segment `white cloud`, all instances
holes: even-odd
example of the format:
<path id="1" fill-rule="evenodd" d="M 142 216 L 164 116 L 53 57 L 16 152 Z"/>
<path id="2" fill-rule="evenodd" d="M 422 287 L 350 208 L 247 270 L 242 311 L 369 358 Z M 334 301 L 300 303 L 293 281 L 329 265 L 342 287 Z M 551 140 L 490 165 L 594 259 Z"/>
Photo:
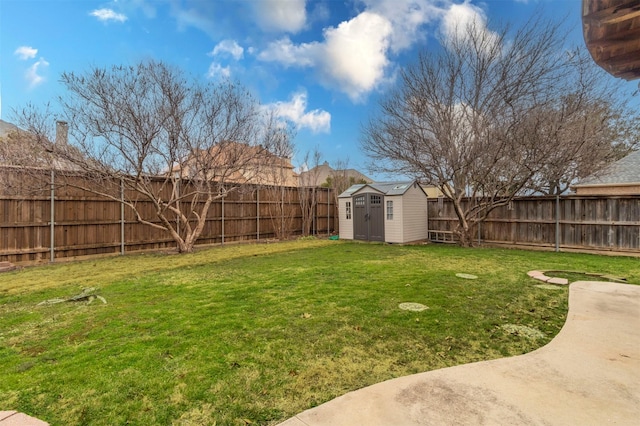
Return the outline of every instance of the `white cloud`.
<path id="1" fill-rule="evenodd" d="M 306 111 L 307 107 L 307 92 L 300 91 L 293 94 L 288 102 L 277 102 L 266 107 L 273 109 L 278 117 L 283 118 L 295 124 L 296 128 L 300 129 L 307 128 L 313 133 L 330 133 L 331 115 L 328 111 L 317 109 L 310 111 Z"/>
<path id="2" fill-rule="evenodd" d="M 44 76 L 40 75 L 42 68 L 47 68 L 50 64 L 43 58 L 41 58 L 25 71 L 25 78 L 29 84 L 29 88 L 32 89 L 41 84 L 45 81 Z"/>
<path id="3" fill-rule="evenodd" d="M 20 46 L 15 50 L 14 54 L 18 56 L 20 60 L 25 60 L 34 58 L 37 54 L 38 50 L 30 46 Z"/>
<path id="4" fill-rule="evenodd" d="M 279 31 L 292 33 L 296 33 L 303 29 L 306 24 L 307 17 L 305 0 L 260 0 L 251 3 L 255 6 L 255 18 L 260 28 L 266 31 Z"/>
<path id="5" fill-rule="evenodd" d="M 132 9 L 141 9 L 143 13 L 147 18 L 152 19 L 156 17 L 157 13 L 156 7 L 158 2 L 153 0 L 148 2 L 145 0 L 129 0 L 128 5 L 130 5 Z M 121 6 L 125 6 L 128 4 L 121 4 Z"/>
<path id="6" fill-rule="evenodd" d="M 277 62 L 285 66 L 315 67 L 323 84 L 346 93 L 352 101 L 357 102 L 384 80 L 384 74 L 389 61 L 386 55 L 392 30 L 390 22 L 380 15 L 368 12 L 363 12 L 351 20 L 343 22 L 336 27 L 325 29 L 323 42 L 304 43 L 296 45 L 287 37 L 272 43 L 257 56 L 260 60 Z"/>
<path id="7" fill-rule="evenodd" d="M 294 45 L 288 36 L 271 43 L 258 55 L 258 59 L 269 62 L 277 62 L 287 67 L 291 66 L 306 67 L 314 66 L 320 53 L 320 43 L 316 42 L 310 43 L 303 43 L 298 45 Z"/>
<path id="8" fill-rule="evenodd" d="M 90 12 L 90 15 L 95 17 L 99 20 L 105 22 L 110 21 L 123 22 L 127 20 L 127 16 L 123 14 L 115 12 L 114 10 L 105 8 L 97 9 Z"/>
<path id="9" fill-rule="evenodd" d="M 411 46 L 416 41 L 425 39 L 426 35 L 423 30 L 424 25 L 439 19 L 442 17 L 445 11 L 442 6 L 444 1 L 430 0 L 362 0 L 367 7 L 367 10 L 385 17 L 391 23 L 392 31 L 389 40 L 391 50 L 396 53 Z"/>
<path id="10" fill-rule="evenodd" d="M 391 56 L 414 45 L 418 41 L 426 39 L 425 25 L 443 19 L 450 9 L 451 0 L 358 0 L 359 4 L 364 6 L 364 10 L 352 19 L 342 22 L 338 26 L 325 28 L 322 40 L 296 44 L 288 36 L 271 43 L 258 56 L 258 60 L 276 62 L 287 67 L 309 67 L 315 69 L 322 84 L 345 93 L 354 102 L 362 101 L 367 94 L 395 76 L 388 72 L 393 69 Z"/>
<path id="11" fill-rule="evenodd" d="M 244 49 L 234 40 L 223 40 L 215 46 L 213 50 L 210 54 L 210 56 L 216 56 L 222 54 L 228 54 L 232 56 L 235 60 L 239 60 L 243 57 Z"/>
<path id="12" fill-rule="evenodd" d="M 205 13 L 205 8 L 202 9 L 198 8 L 192 8 L 190 9 L 178 9 L 174 11 L 175 18 L 179 29 L 184 30 L 189 27 L 193 27 L 202 31 L 211 36 L 215 34 L 215 26 L 213 20 L 208 18 L 209 14 Z M 202 3 L 198 3 L 199 7 Z"/>
<path id="13" fill-rule="evenodd" d="M 468 25 L 474 25 L 485 26 L 486 22 L 486 16 L 483 10 L 477 6 L 476 6 L 466 1 L 464 3 L 458 4 L 452 4 L 443 17 L 441 24 L 441 30 L 446 36 L 458 38 L 464 36 L 464 34 Z"/>
<path id="14" fill-rule="evenodd" d="M 226 78 L 230 77 L 231 73 L 230 69 L 227 65 L 227 67 L 223 67 L 218 63 L 214 62 L 210 64 L 208 71 L 206 75 L 209 78 L 216 78 L 221 77 Z"/>
<path id="15" fill-rule="evenodd" d="M 325 31 L 325 52 L 321 66 L 323 78 L 331 84 L 335 84 L 354 101 L 358 101 L 364 95 L 377 86 L 379 82 L 383 80 L 385 69 L 390 63 L 386 55 L 389 44 L 389 37 L 392 31 L 391 24 L 382 16 L 368 12 L 364 12 L 349 21 L 343 22 L 336 28 L 331 28 Z"/>
<path id="16" fill-rule="evenodd" d="M 311 23 L 317 22 L 321 22 L 329 20 L 331 15 L 331 11 L 326 3 L 316 2 L 313 6 L 313 8 L 308 15 L 307 20 Z"/>
<path id="17" fill-rule="evenodd" d="M 445 45 L 448 40 L 454 40 L 463 41 L 469 36 L 469 31 L 473 31 L 474 36 L 484 35 L 484 49 L 488 51 L 495 47 L 500 41 L 498 34 L 488 29 L 487 24 L 487 17 L 483 9 L 477 6 L 472 4 L 468 0 L 460 4 L 454 4 L 448 9 L 443 18 L 441 24 L 441 33 L 443 34 Z"/>
<path id="18" fill-rule="evenodd" d="M 29 89 L 33 89 L 44 82 L 45 78 L 42 74 L 43 69 L 47 68 L 50 64 L 42 57 L 25 70 L 24 77 L 28 84 Z M 19 46 L 13 53 L 21 60 L 27 60 L 35 58 L 39 50 L 29 46 Z"/>

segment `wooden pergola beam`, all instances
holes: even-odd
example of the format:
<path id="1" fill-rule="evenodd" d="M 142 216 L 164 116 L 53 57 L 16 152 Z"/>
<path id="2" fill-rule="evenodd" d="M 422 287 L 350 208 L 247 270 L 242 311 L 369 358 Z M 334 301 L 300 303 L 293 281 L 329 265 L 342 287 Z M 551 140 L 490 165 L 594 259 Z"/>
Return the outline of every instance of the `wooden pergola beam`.
<path id="1" fill-rule="evenodd" d="M 595 62 L 612 75 L 629 80 L 640 78 L 640 0 L 583 0 L 583 30 L 586 45 Z"/>
<path id="2" fill-rule="evenodd" d="M 614 47 L 625 49 L 629 49 L 634 47 L 640 47 L 640 27 L 618 32 L 615 37 L 608 37 L 610 38 L 596 40 L 591 42 L 591 46 L 598 49 L 608 49 Z"/>
<path id="3" fill-rule="evenodd" d="M 640 0 L 633 0 L 626 3 L 606 8 L 583 16 L 583 20 L 595 23 L 598 25 L 613 24 L 619 23 L 640 16 Z"/>

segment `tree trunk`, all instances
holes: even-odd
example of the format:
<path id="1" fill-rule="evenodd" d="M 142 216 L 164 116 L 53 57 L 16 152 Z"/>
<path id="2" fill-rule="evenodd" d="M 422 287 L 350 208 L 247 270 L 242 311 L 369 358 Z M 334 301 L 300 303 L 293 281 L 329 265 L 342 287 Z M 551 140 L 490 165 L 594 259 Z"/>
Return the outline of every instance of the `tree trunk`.
<path id="1" fill-rule="evenodd" d="M 182 240 L 177 240 L 177 248 L 179 253 L 192 253 L 194 250 L 194 244 L 187 244 Z"/>
<path id="2" fill-rule="evenodd" d="M 462 198 L 458 196 L 459 197 L 452 197 L 449 199 L 453 202 L 454 210 L 458 219 L 458 223 L 454 232 L 454 233 L 458 238 L 458 245 L 465 247 L 473 247 L 473 236 L 472 227 L 470 225 L 462 205 Z"/>
<path id="3" fill-rule="evenodd" d="M 474 236 L 471 228 L 466 224 L 464 226 L 458 225 L 455 232 L 458 238 L 458 244 L 463 247 L 473 247 Z"/>

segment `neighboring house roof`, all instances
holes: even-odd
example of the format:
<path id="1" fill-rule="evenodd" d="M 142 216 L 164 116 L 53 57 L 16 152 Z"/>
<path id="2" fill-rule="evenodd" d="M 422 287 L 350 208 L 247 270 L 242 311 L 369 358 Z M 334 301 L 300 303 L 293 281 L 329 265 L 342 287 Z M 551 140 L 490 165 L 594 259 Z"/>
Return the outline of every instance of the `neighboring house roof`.
<path id="1" fill-rule="evenodd" d="M 369 187 L 382 194 L 390 196 L 402 195 L 408 191 L 414 184 L 424 193 L 424 189 L 414 181 L 398 181 L 396 182 L 383 182 L 353 185 L 341 194 L 340 193 L 339 198 L 349 198 L 366 187 Z"/>
<path id="2" fill-rule="evenodd" d="M 18 131 L 20 129 L 15 125 L 13 124 L 0 119 L 0 137 L 5 137 L 9 135 L 10 133 Z"/>
<path id="3" fill-rule="evenodd" d="M 306 171 L 300 173 L 300 184 L 302 185 L 319 186 L 326 182 L 329 177 L 342 176 L 349 178 L 352 178 L 356 181 L 372 182 L 372 179 L 355 169 L 334 169 L 325 161 L 324 163 Z"/>
<path id="4" fill-rule="evenodd" d="M 65 127 L 61 140 L 55 143 L 45 138 L 36 136 L 32 133 L 21 129 L 12 123 L 0 120 L 0 165 L 4 166 L 40 169 L 51 169 L 69 171 L 76 171 L 80 168 L 68 159 L 72 158 L 79 159 L 83 156 L 78 150 L 66 144 L 66 123 L 62 123 Z"/>
<path id="5" fill-rule="evenodd" d="M 636 151 L 617 161 L 606 167 L 601 171 L 593 174 L 580 181 L 579 183 L 573 186 L 574 188 L 586 186 L 632 185 L 636 184 L 640 184 L 640 151 Z"/>
<path id="6" fill-rule="evenodd" d="M 444 194 L 441 190 L 441 189 L 434 185 L 424 185 L 423 183 L 422 188 L 429 198 L 435 198 L 444 196 Z"/>
<path id="7" fill-rule="evenodd" d="M 228 183 L 249 183 L 271 185 L 296 186 L 297 176 L 294 172 L 292 163 L 290 159 L 276 155 L 260 145 L 251 145 L 239 142 L 225 142 L 216 145 L 206 150 L 200 150 L 190 156 L 180 164 L 173 167 L 172 172 L 182 172 L 187 176 L 197 176 L 205 173 L 209 179 L 223 178 Z"/>

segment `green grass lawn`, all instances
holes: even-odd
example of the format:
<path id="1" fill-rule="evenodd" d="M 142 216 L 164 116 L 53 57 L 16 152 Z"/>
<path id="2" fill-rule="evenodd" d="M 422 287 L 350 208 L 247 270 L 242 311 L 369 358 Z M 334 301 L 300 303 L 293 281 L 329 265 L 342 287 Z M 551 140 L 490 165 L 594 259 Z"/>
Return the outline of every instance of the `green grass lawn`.
<path id="1" fill-rule="evenodd" d="M 347 392 L 391 378 L 469 362 L 522 354 L 548 343 L 563 326 L 567 312 L 568 288 L 542 289 L 525 273 L 532 269 L 600 272 L 628 278 L 629 282 L 640 283 L 640 260 L 632 258 L 494 249 L 467 249 L 442 245 L 400 246 L 313 240 L 271 244 L 237 245 L 213 248 L 187 255 L 149 254 L 34 267 L 0 275 L 0 410 L 18 410 L 58 425 L 108 425 L 131 424 L 228 425 L 273 424 Z M 40 301 L 79 294 L 85 287 L 97 287 L 107 302 L 71 302 L 38 306 Z M 420 312 L 399 310 L 401 302 L 418 302 L 430 308 Z M 545 334 L 538 338 L 503 327 L 508 324 L 537 330 Z M 475 280 L 457 278 L 456 272 L 477 275 Z"/>

